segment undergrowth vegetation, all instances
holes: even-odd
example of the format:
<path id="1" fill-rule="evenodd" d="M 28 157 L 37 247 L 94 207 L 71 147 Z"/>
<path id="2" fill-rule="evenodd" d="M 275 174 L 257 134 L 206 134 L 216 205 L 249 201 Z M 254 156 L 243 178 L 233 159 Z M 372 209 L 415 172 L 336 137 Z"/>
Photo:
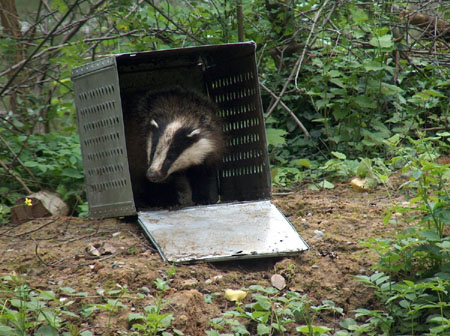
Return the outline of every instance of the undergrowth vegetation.
<path id="1" fill-rule="evenodd" d="M 74 67 L 111 54 L 210 44 L 237 42 L 240 35 L 257 43 L 257 59 L 266 123 L 273 184 L 282 189 L 296 183 L 306 183 L 312 189 L 329 188 L 354 176 L 370 178 L 390 193 L 390 176 L 394 171 L 409 178 L 400 188 L 409 198 L 407 202 L 395 206 L 385 215 L 386 226 L 408 221 L 408 228 L 390 239 L 370 238 L 363 243 L 381 255 L 375 273 L 357 278 L 374 291 L 380 301 L 379 309 L 357 309 L 353 318 L 340 321 L 341 329 L 333 335 L 371 335 L 417 334 L 440 335 L 450 332 L 450 201 L 448 190 L 450 175 L 449 155 L 450 62 L 448 58 L 448 36 L 449 4 L 437 0 L 419 7 L 414 1 L 338 1 L 319 0 L 297 1 L 149 1 L 101 1 L 97 2 L 54 0 L 37 2 L 35 7 L 17 1 L 19 19 L 2 22 L 0 52 L 5 62 L 0 63 L 0 223 L 9 222 L 11 209 L 19 198 L 43 189 L 55 190 L 68 202 L 74 215 L 86 215 L 85 189 L 70 74 Z M 9 276 L 2 279 L 0 306 L 0 335 L 52 335 L 63 330 L 65 335 L 89 335 L 89 331 L 78 330 L 73 321 L 100 308 L 114 314 L 123 307 L 118 297 L 127 293 L 125 289 L 109 293 L 112 298 L 78 312 L 69 310 L 73 300 L 31 288 L 19 278 Z M 314 316 L 322 311 L 332 312 L 335 319 L 339 319 L 340 310 L 328 301 L 316 306 L 294 292 L 281 294 L 270 289 L 255 288 L 251 304 L 238 304 L 235 309 L 211 321 L 210 335 L 283 334 L 288 330 L 307 335 L 332 335 L 330 328 L 314 325 Z M 161 312 L 161 299 L 130 318 L 135 333 L 149 335 L 182 333 L 170 328 L 171 314 Z M 418 22 L 419 16 L 433 18 L 426 24 Z M 77 296 L 66 288 L 66 297 Z"/>

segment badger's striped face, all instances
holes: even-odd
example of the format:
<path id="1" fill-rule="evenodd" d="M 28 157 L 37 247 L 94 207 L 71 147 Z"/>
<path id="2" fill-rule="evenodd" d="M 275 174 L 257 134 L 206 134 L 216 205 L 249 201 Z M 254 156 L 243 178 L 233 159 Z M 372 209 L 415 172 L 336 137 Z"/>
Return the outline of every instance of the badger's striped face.
<path id="1" fill-rule="evenodd" d="M 175 120 L 168 123 L 158 122 L 152 119 L 151 124 L 151 130 L 147 139 L 147 158 L 149 167 L 146 174 L 147 178 L 152 182 L 162 182 L 170 175 L 175 172 L 183 170 L 192 166 L 202 164 L 208 155 L 212 153 L 215 149 L 214 143 L 210 140 L 204 137 L 200 128 L 195 128 L 184 125 L 183 120 Z"/>

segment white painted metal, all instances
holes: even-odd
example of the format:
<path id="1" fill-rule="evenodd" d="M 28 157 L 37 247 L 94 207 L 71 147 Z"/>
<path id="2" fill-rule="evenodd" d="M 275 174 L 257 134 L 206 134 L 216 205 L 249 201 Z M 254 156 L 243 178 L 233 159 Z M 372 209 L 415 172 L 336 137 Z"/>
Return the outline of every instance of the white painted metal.
<path id="1" fill-rule="evenodd" d="M 164 260 L 176 263 L 198 261 L 211 261 L 271 257 L 295 254 L 309 248 L 291 224 L 275 206 L 267 200 L 265 201 L 198 206 L 172 211 L 164 210 L 138 213 L 139 222 L 157 248 Z"/>

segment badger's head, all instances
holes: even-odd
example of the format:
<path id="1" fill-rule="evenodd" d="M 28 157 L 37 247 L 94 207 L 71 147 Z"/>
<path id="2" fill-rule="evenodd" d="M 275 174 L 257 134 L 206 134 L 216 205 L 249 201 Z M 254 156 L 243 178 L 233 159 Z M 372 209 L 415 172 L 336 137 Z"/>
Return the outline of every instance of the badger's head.
<path id="1" fill-rule="evenodd" d="M 148 163 L 148 168 L 146 174 L 148 180 L 156 183 L 163 182 L 173 173 L 184 170 L 190 167 L 202 164 L 210 158 L 220 156 L 221 150 L 220 136 L 214 136 L 214 130 L 208 126 L 207 119 L 202 123 L 184 118 L 179 118 L 168 121 L 152 119 L 148 125 L 149 129 L 146 147 L 146 151 Z"/>

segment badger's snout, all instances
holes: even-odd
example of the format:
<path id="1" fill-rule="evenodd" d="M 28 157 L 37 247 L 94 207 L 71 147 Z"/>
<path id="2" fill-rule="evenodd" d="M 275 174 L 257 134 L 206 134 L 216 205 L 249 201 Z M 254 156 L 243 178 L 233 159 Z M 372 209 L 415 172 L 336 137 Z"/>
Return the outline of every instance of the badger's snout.
<path id="1" fill-rule="evenodd" d="M 153 169 L 148 169 L 146 175 L 146 177 L 150 182 L 157 183 L 163 182 L 166 178 L 167 176 L 158 171 L 152 170 Z"/>

